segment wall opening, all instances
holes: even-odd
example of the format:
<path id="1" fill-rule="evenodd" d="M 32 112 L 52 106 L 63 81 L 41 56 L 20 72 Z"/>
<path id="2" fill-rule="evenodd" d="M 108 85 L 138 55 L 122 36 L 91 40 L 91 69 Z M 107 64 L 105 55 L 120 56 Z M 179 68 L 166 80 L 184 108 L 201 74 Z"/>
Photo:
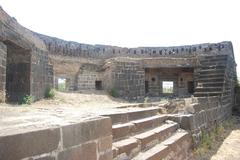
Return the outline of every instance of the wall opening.
<path id="1" fill-rule="evenodd" d="M 23 48 L 9 41 L 4 42 L 7 46 L 7 53 L 6 74 L 6 101 L 9 102 L 19 102 L 24 96 L 29 95 L 30 95 L 30 72 L 31 58 L 30 51 Z"/>
<path id="2" fill-rule="evenodd" d="M 58 83 L 57 87 L 58 91 L 62 91 L 62 92 L 66 91 L 66 78 L 58 78 L 57 84 Z"/>
<path id="3" fill-rule="evenodd" d="M 192 81 L 188 81 L 187 85 L 188 89 L 188 93 L 193 94 L 194 92 L 194 82 Z"/>
<path id="4" fill-rule="evenodd" d="M 146 94 L 149 93 L 149 82 L 147 81 L 145 81 L 145 92 Z"/>
<path id="5" fill-rule="evenodd" d="M 95 81 L 95 89 L 98 90 L 102 90 L 103 89 L 102 86 L 102 81 Z"/>
<path id="6" fill-rule="evenodd" d="M 162 84 L 162 89 L 164 94 L 172 94 L 173 92 L 174 82 L 172 81 L 163 81 Z"/>

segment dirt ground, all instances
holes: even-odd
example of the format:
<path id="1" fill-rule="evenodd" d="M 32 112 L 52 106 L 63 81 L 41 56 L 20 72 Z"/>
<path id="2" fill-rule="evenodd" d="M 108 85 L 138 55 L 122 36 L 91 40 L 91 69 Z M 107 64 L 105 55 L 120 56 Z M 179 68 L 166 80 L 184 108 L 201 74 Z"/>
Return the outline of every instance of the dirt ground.
<path id="1" fill-rule="evenodd" d="M 44 128 L 61 125 L 68 123 L 83 121 L 85 119 L 89 119 L 98 117 L 100 115 L 122 112 L 126 112 L 126 110 L 145 109 L 143 108 L 136 107 L 136 103 L 131 103 L 121 99 L 111 97 L 107 93 L 102 91 L 103 92 L 98 92 L 90 93 L 86 92 L 76 93 L 70 93 L 56 92 L 56 97 L 53 99 L 43 99 L 36 102 L 30 105 L 6 104 L 4 103 L 0 104 L 0 135 L 6 135 L 12 133 L 18 132 L 23 132 L 31 130 Z"/>
<path id="2" fill-rule="evenodd" d="M 61 106 L 68 107 L 103 107 L 101 106 L 108 107 L 113 107 L 130 104 L 130 103 L 121 99 L 116 98 L 109 96 L 106 92 L 102 91 L 95 91 L 87 92 L 89 91 L 72 93 L 58 92 L 56 90 L 56 95 L 54 99 L 43 99 L 36 102 L 31 105 L 15 105 L 15 106 L 22 107 L 57 107 Z M 0 106 L 14 106 L 13 104 L 3 104 Z"/>

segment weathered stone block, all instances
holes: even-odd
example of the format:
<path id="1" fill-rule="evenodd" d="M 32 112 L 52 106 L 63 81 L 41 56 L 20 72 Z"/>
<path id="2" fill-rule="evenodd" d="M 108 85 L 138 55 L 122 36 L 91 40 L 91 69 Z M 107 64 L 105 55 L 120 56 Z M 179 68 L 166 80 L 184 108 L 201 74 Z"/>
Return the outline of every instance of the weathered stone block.
<path id="1" fill-rule="evenodd" d="M 104 152 L 108 150 L 111 150 L 112 148 L 112 136 L 107 136 L 109 137 L 105 137 L 98 140 L 98 152 Z"/>
<path id="2" fill-rule="evenodd" d="M 60 130 L 57 128 L 52 128 L 54 129 L 49 129 L 41 130 L 13 135 L 3 136 L 0 137 L 0 159 L 3 160 L 16 160 L 41 154 L 50 152 L 55 150 L 58 146 L 60 138 Z"/>
<path id="3" fill-rule="evenodd" d="M 112 151 L 110 151 L 103 154 L 101 154 L 100 153 L 99 158 L 98 160 L 112 160 L 113 159 L 113 155 Z"/>
<path id="4" fill-rule="evenodd" d="M 58 154 L 58 160 L 97 160 L 97 144 L 95 142 L 91 142 L 89 143 L 83 144 L 79 146 L 68 149 L 67 149 L 63 151 Z"/>
<path id="5" fill-rule="evenodd" d="M 111 136 L 112 128 L 111 119 L 106 117 L 102 117 L 100 118 L 83 122 L 62 127 L 63 139 L 63 147 L 65 148 L 81 144 L 82 143 L 84 143 L 88 141 L 97 139 L 101 137 L 104 137 Z"/>

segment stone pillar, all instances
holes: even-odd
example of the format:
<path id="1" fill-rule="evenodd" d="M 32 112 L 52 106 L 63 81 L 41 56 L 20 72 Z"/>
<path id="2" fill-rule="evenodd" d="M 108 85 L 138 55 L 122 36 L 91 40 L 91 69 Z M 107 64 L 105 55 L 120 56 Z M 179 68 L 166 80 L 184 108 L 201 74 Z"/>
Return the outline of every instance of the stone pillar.
<path id="1" fill-rule="evenodd" d="M 6 61 L 7 53 L 7 49 L 6 45 L 2 44 L 4 43 L 0 41 L 0 103 L 3 102 L 5 102 L 5 92 L 6 76 Z"/>

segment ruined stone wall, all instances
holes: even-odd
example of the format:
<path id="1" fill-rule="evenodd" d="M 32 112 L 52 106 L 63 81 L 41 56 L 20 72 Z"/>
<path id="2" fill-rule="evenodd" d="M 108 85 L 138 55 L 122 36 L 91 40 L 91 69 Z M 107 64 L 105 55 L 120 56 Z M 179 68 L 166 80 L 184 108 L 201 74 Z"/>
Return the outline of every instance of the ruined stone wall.
<path id="1" fill-rule="evenodd" d="M 36 100 L 39 99 L 43 98 L 47 89 L 52 88 L 53 86 L 53 66 L 49 64 L 48 56 L 45 51 L 37 50 L 37 49 L 32 51 L 31 62 L 31 94 Z"/>
<path id="2" fill-rule="evenodd" d="M 181 96 L 193 94 L 194 89 L 193 76 L 193 72 L 183 72 L 181 73 L 180 74 L 178 80 L 178 96 L 182 97 Z M 192 87 L 191 85 L 192 82 Z M 189 84 L 190 82 L 190 86 Z"/>
<path id="3" fill-rule="evenodd" d="M 211 97 L 204 97 L 192 98 L 191 102 L 186 104 L 186 109 L 185 114 L 175 114 L 169 115 L 169 119 L 173 120 L 179 123 L 181 128 L 188 130 L 192 133 L 193 139 L 196 146 L 198 145 L 201 140 L 201 136 L 203 132 L 206 132 L 211 130 L 218 124 L 222 122 L 231 116 L 232 110 L 232 103 L 223 103 L 220 96 L 213 96 Z"/>
<path id="4" fill-rule="evenodd" d="M 235 91 L 235 101 L 234 110 L 238 112 L 239 115 L 240 111 L 240 86 L 236 86 Z"/>
<path id="5" fill-rule="evenodd" d="M 54 78 L 56 83 L 58 77 L 67 79 L 67 88 L 72 91 L 73 90 L 94 88 L 94 81 L 99 80 L 99 81 L 103 80 L 102 84 L 104 89 L 117 88 L 122 96 L 136 98 L 141 97 L 145 94 L 144 75 L 144 68 L 157 68 L 188 67 L 198 67 L 198 57 L 205 55 L 228 55 L 234 59 L 232 44 L 231 42 L 209 43 L 193 45 L 169 47 L 145 47 L 131 48 L 103 45 L 93 45 L 77 43 L 78 42 L 67 41 L 52 37 L 39 34 L 31 31 L 23 27 L 13 18 L 8 15 L 0 7 L 0 39 L 4 44 L 11 43 L 24 49 L 30 52 L 33 62 L 31 62 L 31 75 L 29 75 L 31 80 L 29 85 L 32 93 L 38 99 L 42 97 L 43 93 L 43 89 L 39 91 L 35 89 L 44 86 L 52 86 L 53 80 Z M 123 58 L 120 64 L 112 65 L 112 69 L 103 68 L 105 61 L 114 58 Z M 81 66 L 85 64 L 97 65 L 98 69 L 87 71 L 89 70 L 83 68 L 84 72 L 81 72 Z M 181 90 L 175 91 L 178 93 L 186 93 L 186 88 L 183 87 Z M 179 85 L 179 79 L 175 77 L 173 82 L 177 85 Z M 98 75 L 107 75 L 103 77 L 98 77 Z M 53 66 L 53 70 L 50 64 L 50 61 Z M 37 70 L 40 74 L 36 74 Z M 184 82 L 181 86 L 185 86 Z M 47 54 L 48 56 L 42 55 Z M 119 66 L 120 68 L 114 67 Z"/>
<path id="6" fill-rule="evenodd" d="M 197 67 L 197 57 L 191 57 L 185 58 L 177 57 L 179 58 L 173 57 L 163 57 L 159 58 L 159 57 L 157 58 L 142 58 L 142 62 L 145 68 L 177 68 L 181 67 L 186 68 L 193 67 Z"/>
<path id="7" fill-rule="evenodd" d="M 5 100 L 5 92 L 6 76 L 6 60 L 7 52 L 7 48 L 0 40 L 0 102 L 4 102 Z"/>
<path id="8" fill-rule="evenodd" d="M 60 55 L 74 57 L 86 57 L 91 58 L 93 57 L 97 59 L 104 59 L 116 57 L 135 57 L 135 58 L 139 57 L 143 58 L 150 57 L 193 57 L 197 55 L 206 54 L 206 55 L 211 54 L 225 54 L 227 51 L 232 50 L 232 46 L 231 42 L 212 43 L 212 44 L 208 43 L 204 44 L 192 45 L 185 46 L 165 47 L 148 47 L 128 48 L 124 48 L 115 46 L 101 45 L 92 45 L 79 43 L 70 41 L 66 41 L 56 38 L 36 33 L 35 35 L 41 38 L 45 43 L 50 53 L 54 55 Z"/>
<path id="9" fill-rule="evenodd" d="M 78 73 L 77 78 L 77 89 L 80 90 L 91 90 L 100 89 L 98 88 L 96 88 L 96 81 L 99 81 L 101 84 L 102 86 L 102 77 L 103 73 L 100 70 L 101 67 L 102 66 L 93 64 L 85 63 L 86 64 L 81 64 L 81 66 Z M 103 87 L 99 87 L 101 88 Z"/>
<path id="10" fill-rule="evenodd" d="M 119 95 L 120 96 L 126 99 L 137 99 L 141 98 L 145 95 L 145 91 L 144 78 L 145 78 L 144 74 L 144 69 L 141 63 L 139 62 L 129 60 L 125 59 L 126 60 L 120 59 L 116 59 L 108 63 L 112 63 L 110 72 L 108 72 L 109 76 L 112 77 L 112 84 L 113 88 L 110 88 L 117 91 Z"/>
<path id="11" fill-rule="evenodd" d="M 97 80 L 98 81 L 102 81 L 102 78 L 101 73 L 96 72 L 92 72 L 88 71 L 89 72 L 84 72 L 78 75 L 78 89 L 81 90 L 95 90 L 96 88 L 95 84 Z"/>
<path id="12" fill-rule="evenodd" d="M 148 91 L 147 95 L 154 96 L 162 96 L 167 95 L 163 93 L 163 89 L 162 87 L 163 81 L 172 81 L 173 83 L 173 91 L 172 95 L 179 96 L 185 96 L 190 94 L 188 91 L 188 82 L 191 81 L 192 83 L 193 79 L 193 72 L 191 68 L 185 68 L 187 69 L 181 68 L 149 68 L 145 69 L 145 83 L 148 83 Z"/>
<path id="13" fill-rule="evenodd" d="M 114 87 L 114 75 L 112 74 L 114 70 L 115 63 L 111 62 L 113 61 L 107 60 L 109 61 L 106 61 L 103 67 L 103 85 L 104 89 L 108 91 L 109 93 Z"/>
<path id="14" fill-rule="evenodd" d="M 2 62 L 4 62 L 6 72 L 2 71 L 4 76 L 1 80 L 1 84 L 4 84 L 9 93 L 11 92 L 12 96 L 11 95 L 10 101 L 14 100 L 15 101 L 25 95 L 32 95 L 38 99 L 44 97 L 44 90 L 46 89 L 46 85 L 51 86 L 51 81 L 52 73 L 47 58 L 42 58 L 48 56 L 47 53 L 48 52 L 44 42 L 31 31 L 25 28 L 18 23 L 15 18 L 10 17 L 0 6 L 0 49 Z M 5 59 L 8 57 L 8 64 L 6 67 L 6 59 L 5 63 L 2 57 L 3 53 L 3 49 L 9 53 L 4 55 Z M 4 101 L 4 96 L 1 96 L 0 100 Z M 3 79 L 7 78 L 7 84 Z M 31 62 L 33 59 L 35 62 Z M 4 92 L 4 89 L 0 90 Z M 13 82 L 11 80 L 14 78 Z M 5 86 L 0 86 L 2 88 Z"/>
<path id="15" fill-rule="evenodd" d="M 28 159 L 35 160 L 72 160 L 76 159 L 87 160 L 112 160 L 112 127 L 110 118 L 96 117 L 97 118 L 82 121 L 80 122 L 71 122 L 70 124 L 66 123 L 65 125 L 57 126 L 52 126 L 51 128 L 37 129 L 32 129 L 24 132 L 20 131 L 12 132 L 4 135 L 0 134 L 0 144 L 5 144 L 0 146 L 0 160 L 24 160 Z"/>

